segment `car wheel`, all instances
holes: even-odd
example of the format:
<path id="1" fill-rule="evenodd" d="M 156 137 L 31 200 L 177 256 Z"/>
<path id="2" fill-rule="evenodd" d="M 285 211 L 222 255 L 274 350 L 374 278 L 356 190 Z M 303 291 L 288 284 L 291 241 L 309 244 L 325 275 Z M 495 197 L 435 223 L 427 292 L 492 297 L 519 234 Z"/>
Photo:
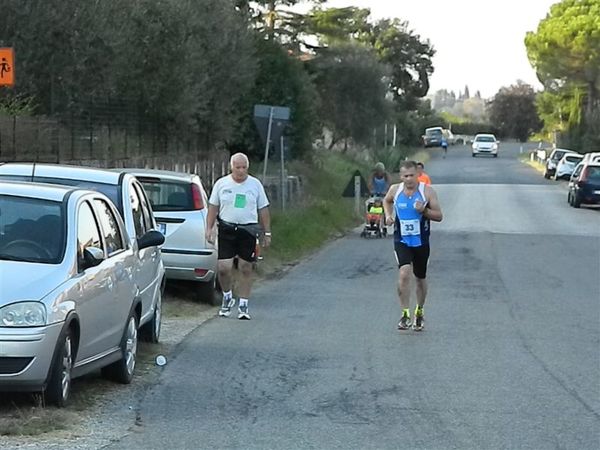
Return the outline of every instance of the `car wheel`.
<path id="1" fill-rule="evenodd" d="M 50 378 L 45 390 L 45 397 L 48 403 L 54 404 L 60 407 L 64 407 L 70 397 L 72 380 L 71 375 L 73 365 L 74 353 L 73 337 L 71 329 L 69 327 L 66 332 L 61 336 L 54 361 L 51 368 Z"/>
<path id="2" fill-rule="evenodd" d="M 477 155 L 474 153 L 472 153 L 472 157 L 475 157 Z"/>
<path id="3" fill-rule="evenodd" d="M 572 198 L 570 190 L 568 193 L 568 197 L 567 200 L 568 204 L 572 206 Z"/>
<path id="4" fill-rule="evenodd" d="M 497 158 L 498 155 L 496 154 L 492 155 L 495 157 L 493 158 Z"/>
<path id="5" fill-rule="evenodd" d="M 211 305 L 216 306 L 221 303 L 215 294 L 217 289 L 217 274 L 210 281 L 204 282 L 194 283 L 198 285 L 193 288 L 196 290 L 196 297 L 199 302 L 206 303 Z"/>
<path id="6" fill-rule="evenodd" d="M 121 358 L 117 361 L 102 369 L 102 375 L 107 378 L 113 381 L 124 384 L 128 384 L 132 381 L 135 368 L 137 355 L 138 335 L 137 325 L 138 321 L 133 311 L 127 320 L 120 347 L 121 351 Z"/>
<path id="7" fill-rule="evenodd" d="M 544 172 L 544 177 L 545 179 L 549 179 L 550 177 L 551 176 L 547 173 L 549 172 Z"/>
<path id="8" fill-rule="evenodd" d="M 575 193 L 576 194 L 573 194 L 572 202 L 572 206 L 575 208 L 580 208 L 582 201 L 580 196 Z"/>
<path id="9" fill-rule="evenodd" d="M 140 337 L 143 341 L 153 343 L 158 343 L 159 341 L 162 321 L 162 294 L 163 296 L 162 288 L 159 288 L 158 290 L 155 309 L 152 319 L 141 327 L 140 328 Z"/>

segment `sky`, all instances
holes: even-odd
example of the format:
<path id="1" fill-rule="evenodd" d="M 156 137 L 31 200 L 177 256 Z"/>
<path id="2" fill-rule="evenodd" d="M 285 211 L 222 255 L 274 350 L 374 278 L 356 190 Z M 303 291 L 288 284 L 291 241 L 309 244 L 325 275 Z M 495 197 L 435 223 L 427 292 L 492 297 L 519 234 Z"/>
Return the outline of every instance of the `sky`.
<path id="1" fill-rule="evenodd" d="M 408 22 L 408 26 L 423 39 L 428 39 L 436 51 L 433 61 L 435 71 L 430 80 L 430 94 L 442 88 L 462 92 L 467 84 L 472 96 L 478 89 L 485 98 L 493 97 L 501 87 L 510 86 L 520 79 L 538 89 L 542 88 L 528 60 L 524 43 L 526 31 L 536 31 L 539 22 L 547 16 L 551 5 L 559 0 L 329 0 L 324 7 L 355 6 L 365 8 L 370 8 L 374 19 L 397 17 Z"/>

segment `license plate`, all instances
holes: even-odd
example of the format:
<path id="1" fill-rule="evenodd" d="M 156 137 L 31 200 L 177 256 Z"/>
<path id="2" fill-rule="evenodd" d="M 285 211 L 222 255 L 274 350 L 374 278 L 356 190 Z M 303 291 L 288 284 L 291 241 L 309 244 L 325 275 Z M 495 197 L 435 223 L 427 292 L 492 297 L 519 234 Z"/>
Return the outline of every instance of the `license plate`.
<path id="1" fill-rule="evenodd" d="M 164 235 L 166 235 L 166 224 L 164 223 L 158 223 L 159 231 L 161 233 Z"/>

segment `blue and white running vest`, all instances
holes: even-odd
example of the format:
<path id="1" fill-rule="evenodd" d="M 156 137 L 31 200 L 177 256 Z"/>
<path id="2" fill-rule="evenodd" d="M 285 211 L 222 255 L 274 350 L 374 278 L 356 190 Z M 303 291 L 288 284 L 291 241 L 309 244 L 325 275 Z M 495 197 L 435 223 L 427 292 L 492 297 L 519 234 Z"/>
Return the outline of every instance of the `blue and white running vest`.
<path id="1" fill-rule="evenodd" d="M 429 244 L 430 225 L 430 221 L 415 209 L 414 204 L 417 201 L 425 202 L 425 183 L 420 182 L 418 188 L 412 196 L 407 196 L 404 192 L 404 183 L 400 183 L 394 198 L 394 208 L 396 215 L 396 220 L 394 234 L 395 242 L 404 244 L 409 247 L 418 247 Z"/>

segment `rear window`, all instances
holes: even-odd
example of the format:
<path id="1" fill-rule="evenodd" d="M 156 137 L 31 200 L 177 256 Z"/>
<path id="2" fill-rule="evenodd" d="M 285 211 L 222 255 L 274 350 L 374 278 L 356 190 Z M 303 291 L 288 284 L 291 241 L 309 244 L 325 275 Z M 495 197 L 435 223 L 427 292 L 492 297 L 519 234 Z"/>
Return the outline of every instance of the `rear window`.
<path id="1" fill-rule="evenodd" d="M 556 151 L 553 155 L 551 159 L 557 161 L 558 161 L 568 152 L 560 151 Z"/>
<path id="2" fill-rule="evenodd" d="M 0 260 L 11 260 L 55 264 L 59 263 L 64 257 L 66 229 L 64 209 L 61 202 L 50 201 L 46 200 L 13 196 L 0 195 Z"/>
<path id="3" fill-rule="evenodd" d="M 587 172 L 588 179 L 596 181 L 600 181 L 600 167 L 589 166 Z"/>
<path id="4" fill-rule="evenodd" d="M 477 142 L 495 142 L 495 138 L 491 136 L 479 136 L 474 140 Z"/>
<path id="5" fill-rule="evenodd" d="M 160 179 L 141 177 L 137 177 L 142 184 L 154 211 L 189 211 L 194 210 L 194 206 L 192 194 L 191 184 L 186 182 L 169 181 Z"/>

